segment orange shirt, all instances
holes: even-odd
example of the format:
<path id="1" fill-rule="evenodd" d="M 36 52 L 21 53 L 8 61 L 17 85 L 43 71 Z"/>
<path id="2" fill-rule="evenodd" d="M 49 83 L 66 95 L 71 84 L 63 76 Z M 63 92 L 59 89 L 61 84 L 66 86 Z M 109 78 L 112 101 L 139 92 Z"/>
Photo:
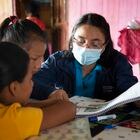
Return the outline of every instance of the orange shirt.
<path id="1" fill-rule="evenodd" d="M 41 123 L 43 115 L 42 110 L 37 108 L 29 107 L 23 107 L 18 103 L 13 103 L 12 105 L 6 106 L 2 104 L 0 104 L 0 140 L 23 140 L 31 136 L 38 135 L 40 128 Z"/>

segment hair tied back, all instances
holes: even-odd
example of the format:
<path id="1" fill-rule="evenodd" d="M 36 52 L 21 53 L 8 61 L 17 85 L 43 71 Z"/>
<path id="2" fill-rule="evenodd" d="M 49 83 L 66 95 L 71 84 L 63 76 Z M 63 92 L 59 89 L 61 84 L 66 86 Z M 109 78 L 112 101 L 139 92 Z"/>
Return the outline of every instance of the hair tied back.
<path id="1" fill-rule="evenodd" d="M 9 18 L 12 24 L 15 24 L 18 20 L 19 19 L 15 16 L 10 16 Z"/>

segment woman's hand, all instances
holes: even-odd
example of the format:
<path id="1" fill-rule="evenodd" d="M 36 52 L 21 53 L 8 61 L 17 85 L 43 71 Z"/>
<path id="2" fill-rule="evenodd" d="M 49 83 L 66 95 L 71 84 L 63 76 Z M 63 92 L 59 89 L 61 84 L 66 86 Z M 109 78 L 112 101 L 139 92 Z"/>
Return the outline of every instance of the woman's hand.
<path id="1" fill-rule="evenodd" d="M 68 94 L 62 89 L 58 89 L 54 91 L 49 95 L 48 99 L 49 98 L 51 98 L 61 100 L 69 100 Z"/>

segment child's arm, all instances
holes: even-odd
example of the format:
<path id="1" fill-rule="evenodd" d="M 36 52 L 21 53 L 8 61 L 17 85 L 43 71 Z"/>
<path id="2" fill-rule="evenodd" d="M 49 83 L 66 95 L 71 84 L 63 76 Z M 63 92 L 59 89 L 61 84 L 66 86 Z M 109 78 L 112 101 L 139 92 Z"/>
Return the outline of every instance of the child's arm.
<path id="1" fill-rule="evenodd" d="M 72 103 L 68 101 L 64 101 L 60 100 L 62 101 L 58 101 L 54 104 L 48 107 L 46 107 L 42 108 L 43 112 L 43 118 L 41 126 L 40 131 L 45 129 L 49 128 L 62 124 L 75 118 L 76 110 L 76 106 Z"/>
<path id="2" fill-rule="evenodd" d="M 57 99 L 62 100 L 69 100 L 68 94 L 66 93 L 67 92 L 62 89 L 57 89 L 60 87 L 56 87 L 58 88 L 52 92 L 48 97 L 49 98 Z"/>
<path id="3" fill-rule="evenodd" d="M 55 99 L 51 98 L 50 99 L 40 100 L 29 99 L 28 103 L 24 106 L 40 107 L 38 108 L 40 108 L 49 106 L 56 103 L 58 100 L 59 99 Z"/>

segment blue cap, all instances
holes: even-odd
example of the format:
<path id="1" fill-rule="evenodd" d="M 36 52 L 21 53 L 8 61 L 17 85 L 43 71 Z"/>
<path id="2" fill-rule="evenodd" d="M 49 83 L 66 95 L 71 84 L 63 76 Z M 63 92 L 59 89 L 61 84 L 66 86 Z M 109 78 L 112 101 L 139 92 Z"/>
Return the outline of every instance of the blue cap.
<path id="1" fill-rule="evenodd" d="M 89 122 L 97 122 L 98 120 L 96 116 L 92 117 L 87 118 L 89 119 Z"/>

